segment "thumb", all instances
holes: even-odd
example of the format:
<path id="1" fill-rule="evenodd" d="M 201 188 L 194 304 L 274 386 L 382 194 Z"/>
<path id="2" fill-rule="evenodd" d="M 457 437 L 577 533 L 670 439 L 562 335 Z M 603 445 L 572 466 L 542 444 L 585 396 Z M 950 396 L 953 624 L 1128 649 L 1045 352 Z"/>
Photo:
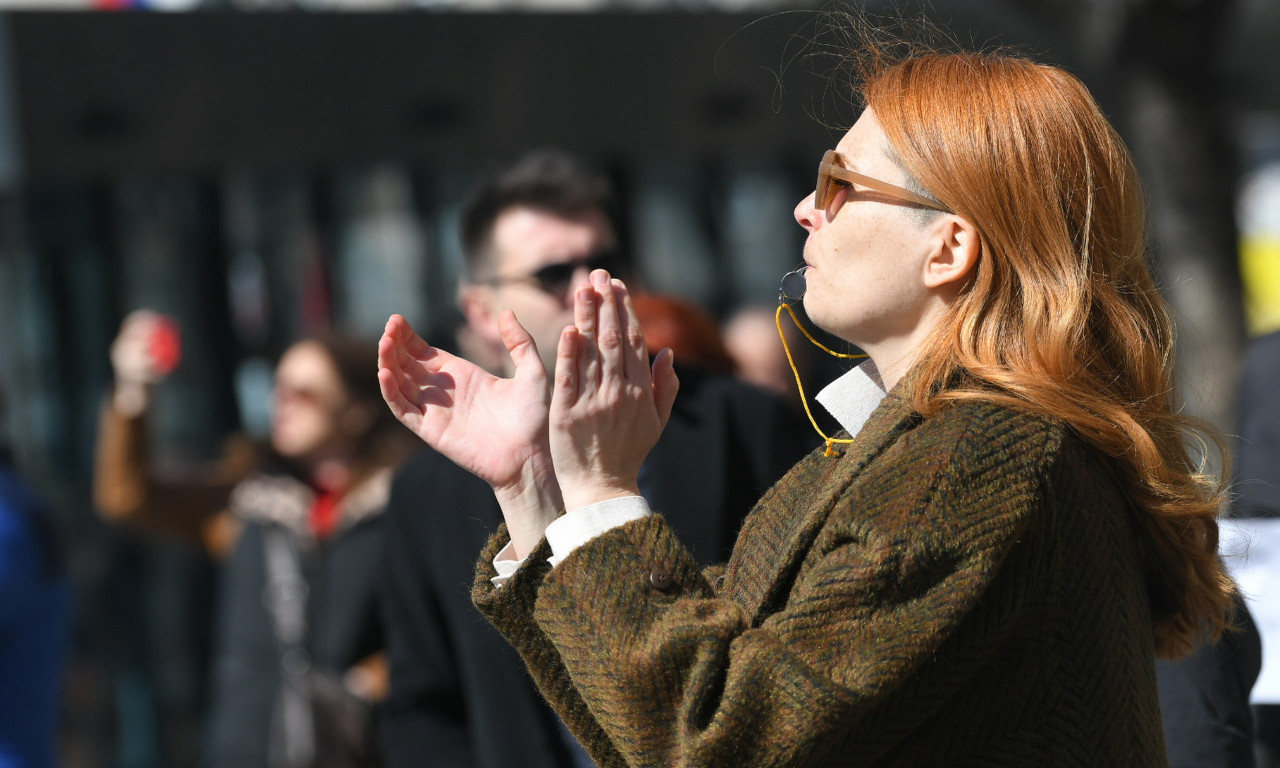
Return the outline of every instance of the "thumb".
<path id="1" fill-rule="evenodd" d="M 655 358 L 652 368 L 652 374 L 655 406 L 660 420 L 661 425 L 664 429 L 669 419 L 679 387 L 679 381 L 674 369 L 674 352 L 669 348 L 663 348 Z"/>
<path id="2" fill-rule="evenodd" d="M 499 333 L 511 359 L 515 365 L 517 378 L 530 375 L 545 380 L 546 373 L 535 342 L 529 333 L 519 322 L 512 311 L 508 309 L 502 312 L 498 321 Z"/>

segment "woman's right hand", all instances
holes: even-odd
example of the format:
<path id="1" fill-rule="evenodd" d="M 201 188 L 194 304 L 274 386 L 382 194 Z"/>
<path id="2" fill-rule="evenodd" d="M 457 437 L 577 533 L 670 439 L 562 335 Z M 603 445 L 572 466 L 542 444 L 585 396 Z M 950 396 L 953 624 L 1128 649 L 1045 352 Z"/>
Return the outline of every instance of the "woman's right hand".
<path id="1" fill-rule="evenodd" d="M 515 366 L 514 378 L 499 378 L 471 362 L 434 347 L 417 335 L 403 317 L 394 314 L 388 321 L 378 347 L 378 377 L 382 395 L 398 420 L 440 453 L 490 484 L 499 499 L 518 558 L 526 555 L 540 539 L 546 526 L 558 515 L 563 504 L 550 457 L 548 441 L 548 379 L 532 338 L 508 310 L 499 320 L 501 335 Z"/>

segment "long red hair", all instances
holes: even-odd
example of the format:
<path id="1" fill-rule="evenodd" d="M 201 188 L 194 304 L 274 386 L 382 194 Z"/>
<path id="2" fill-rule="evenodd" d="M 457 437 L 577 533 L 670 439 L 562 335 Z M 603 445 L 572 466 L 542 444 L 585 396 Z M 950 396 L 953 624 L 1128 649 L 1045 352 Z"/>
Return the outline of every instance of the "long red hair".
<path id="1" fill-rule="evenodd" d="M 1082 84 L 1064 70 L 1006 54 L 949 53 L 917 55 L 863 74 L 862 93 L 886 133 L 892 153 L 915 182 L 979 229 L 981 252 L 974 275 L 917 358 L 914 406 L 927 415 L 956 400 L 972 398 L 999 401 L 1059 418 L 1114 461 L 1146 534 L 1146 565 L 1159 655 L 1184 655 L 1205 638 L 1217 638 L 1230 619 L 1234 587 L 1219 558 L 1217 517 L 1223 494 L 1221 482 L 1197 468 L 1209 444 L 1223 445 L 1220 436 L 1206 425 L 1179 413 L 1173 395 L 1173 319 L 1149 272 L 1143 194 L 1127 148 Z"/>

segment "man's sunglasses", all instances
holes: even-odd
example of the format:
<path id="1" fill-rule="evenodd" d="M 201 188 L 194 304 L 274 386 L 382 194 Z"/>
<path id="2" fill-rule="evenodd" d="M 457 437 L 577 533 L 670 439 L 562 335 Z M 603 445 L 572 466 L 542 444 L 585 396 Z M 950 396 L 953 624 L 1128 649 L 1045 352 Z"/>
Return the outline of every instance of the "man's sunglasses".
<path id="1" fill-rule="evenodd" d="M 899 186 L 873 178 L 849 169 L 840 164 L 840 155 L 834 150 L 826 150 L 820 163 L 815 193 L 815 208 L 825 209 L 835 195 L 836 186 L 850 186 L 854 184 L 865 187 L 895 199 L 947 213 L 952 212 L 948 207 L 937 201 Z"/>
<path id="2" fill-rule="evenodd" d="M 547 265 L 527 275 L 519 276 L 500 276 L 477 281 L 482 284 L 496 287 L 514 283 L 523 283 L 535 286 L 547 294 L 562 298 L 566 297 L 571 286 L 574 276 L 580 268 L 589 272 L 596 269 L 606 269 L 612 274 L 616 273 L 621 262 L 619 254 L 612 250 L 602 250 L 593 252 L 577 259 Z"/>

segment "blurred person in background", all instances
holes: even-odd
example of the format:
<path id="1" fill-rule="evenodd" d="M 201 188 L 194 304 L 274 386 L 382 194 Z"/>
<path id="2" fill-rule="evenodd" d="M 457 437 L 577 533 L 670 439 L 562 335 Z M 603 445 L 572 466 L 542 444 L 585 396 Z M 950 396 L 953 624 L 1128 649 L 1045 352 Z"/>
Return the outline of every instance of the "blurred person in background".
<path id="1" fill-rule="evenodd" d="M 70 592 L 63 570 L 62 551 L 48 511 L 16 471 L 4 435 L 0 431 L 0 768 L 51 768 L 58 764 L 55 739 L 61 712 L 61 677 L 70 629 Z M 4 414 L 3 392 L 0 392 L 0 422 Z"/>
<path id="2" fill-rule="evenodd" d="M 207 728 L 207 763 L 215 768 L 378 764 L 372 740 L 371 707 L 385 696 L 387 676 L 376 592 L 383 546 L 383 518 L 392 472 L 406 453 L 404 430 L 383 415 L 372 371 L 371 345 L 359 340 L 330 335 L 298 341 L 286 349 L 276 366 L 269 445 L 233 450 L 225 460 L 183 481 L 159 478 L 150 461 L 146 419 L 154 388 L 164 380 L 168 367 L 155 343 L 167 320 L 153 312 L 142 309 L 127 316 L 110 350 L 115 382 L 101 416 L 94 485 L 97 509 L 106 519 L 199 542 L 221 561 L 211 712 Z"/>
<path id="3" fill-rule="evenodd" d="M 490 486 L 428 447 L 410 459 L 396 477 L 387 511 L 386 616 L 392 687 L 386 710 L 384 745 L 392 765 L 407 768 L 425 765 L 465 768 L 549 768 L 591 764 L 534 687 L 518 656 L 471 605 L 474 554 L 502 518 Z M 472 346 L 483 343 L 482 360 L 499 359 L 506 374 L 513 371 L 498 328 L 502 312 L 512 309 L 531 333 L 548 366 L 553 362 L 559 333 L 572 322 L 572 297 L 591 269 L 603 266 L 621 270 L 611 187 L 605 178 L 575 158 L 557 151 L 532 152 L 481 184 L 467 200 L 461 215 L 461 238 L 467 265 L 458 297 Z M 655 508 L 662 510 L 698 556 L 709 561 L 725 556 L 749 507 L 814 441 L 804 425 L 778 398 L 727 375 L 690 367 L 681 369 L 683 386 L 665 434 L 644 465 L 641 486 Z M 649 305 L 674 338 L 699 338 L 698 348 L 715 347 L 714 328 L 695 330 L 666 325 L 690 316 L 657 298 Z"/>
<path id="4" fill-rule="evenodd" d="M 724 324 L 723 339 L 739 375 L 749 382 L 776 392 L 785 397 L 793 397 L 796 392 L 794 381 L 777 329 L 774 309 L 766 307 L 744 307 L 731 314 Z M 794 332 L 787 339 L 794 356 L 808 355 L 808 349 Z"/>
<path id="5" fill-rule="evenodd" d="M 1262 637 L 1244 598 L 1237 596 L 1235 629 L 1223 634 L 1216 643 L 1202 645 L 1185 659 L 1157 659 L 1157 674 L 1162 720 L 1170 768 L 1274 768 L 1275 764 L 1257 760 L 1255 756 L 1255 728 L 1249 698 L 1262 666 Z"/>
<path id="6" fill-rule="evenodd" d="M 634 305 L 645 336 L 646 344 L 652 349 L 671 348 L 683 364 L 696 366 L 706 371 L 721 373 L 735 373 L 735 362 L 728 350 L 713 317 L 692 303 L 672 296 L 642 292 L 634 297 Z"/>
<path id="7" fill-rule="evenodd" d="M 1280 518 L 1280 332 L 1273 332 L 1251 340 L 1246 350 L 1239 390 L 1239 437 L 1237 441 L 1234 480 L 1233 515 L 1243 518 Z M 1280 768 L 1280 704 L 1266 703 L 1253 706 L 1256 729 L 1256 751 L 1258 768 Z M 1257 595 L 1257 599 L 1269 599 L 1264 595 Z"/>
<path id="8" fill-rule="evenodd" d="M 1252 340 L 1247 348 L 1239 387 L 1240 433 L 1236 456 L 1234 514 L 1239 517 L 1280 517 L 1280 330 Z"/>

